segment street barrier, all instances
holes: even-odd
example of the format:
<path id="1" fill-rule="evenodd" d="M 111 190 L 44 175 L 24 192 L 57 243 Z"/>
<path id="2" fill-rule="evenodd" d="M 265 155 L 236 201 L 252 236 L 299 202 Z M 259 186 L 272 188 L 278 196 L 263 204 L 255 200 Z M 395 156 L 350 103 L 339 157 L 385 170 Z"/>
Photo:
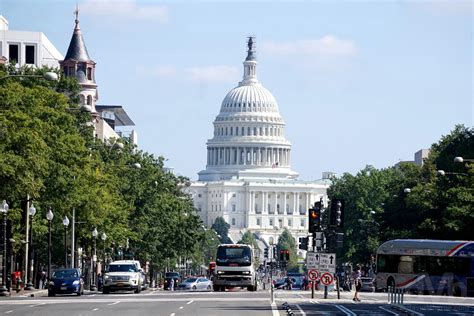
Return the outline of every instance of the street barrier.
<path id="1" fill-rule="evenodd" d="M 395 286 L 389 286 L 388 289 L 388 303 L 391 304 L 403 305 L 404 295 L 404 289 L 393 287 Z"/>

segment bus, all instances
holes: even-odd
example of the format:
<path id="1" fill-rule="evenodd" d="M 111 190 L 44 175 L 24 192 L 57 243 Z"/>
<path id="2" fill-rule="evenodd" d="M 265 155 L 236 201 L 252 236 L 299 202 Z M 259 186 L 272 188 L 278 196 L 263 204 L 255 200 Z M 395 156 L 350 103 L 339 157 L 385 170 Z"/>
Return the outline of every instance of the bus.
<path id="1" fill-rule="evenodd" d="M 248 291 L 257 291 L 256 260 L 253 249 L 251 246 L 244 244 L 222 244 L 218 246 L 216 258 L 216 264 L 213 281 L 214 291 L 225 291 L 226 288 L 239 287 L 246 287 Z"/>
<path id="2" fill-rule="evenodd" d="M 382 244 L 377 250 L 376 265 L 377 263 L 375 285 L 377 291 L 382 291 L 392 286 L 414 293 L 466 296 L 474 296 L 474 241 L 469 241 L 397 239 L 388 241 Z"/>

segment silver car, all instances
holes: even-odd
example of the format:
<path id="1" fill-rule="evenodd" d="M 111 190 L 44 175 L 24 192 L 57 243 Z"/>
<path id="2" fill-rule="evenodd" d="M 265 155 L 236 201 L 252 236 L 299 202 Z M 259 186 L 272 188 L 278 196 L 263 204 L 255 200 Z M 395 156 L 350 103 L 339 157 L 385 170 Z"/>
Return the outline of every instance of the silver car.
<path id="1" fill-rule="evenodd" d="M 194 278 L 189 278 L 180 283 L 177 288 L 178 290 L 199 291 L 211 291 L 212 289 L 212 281 L 206 278 L 202 277 L 196 277 Z"/>

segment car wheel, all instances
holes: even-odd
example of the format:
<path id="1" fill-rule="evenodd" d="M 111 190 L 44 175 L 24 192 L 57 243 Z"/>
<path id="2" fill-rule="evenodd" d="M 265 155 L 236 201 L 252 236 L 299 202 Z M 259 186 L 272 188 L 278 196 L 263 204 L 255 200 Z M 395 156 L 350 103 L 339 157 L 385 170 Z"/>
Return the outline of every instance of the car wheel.
<path id="1" fill-rule="evenodd" d="M 213 291 L 218 292 L 220 289 L 220 287 L 215 285 L 213 287 Z"/>
<path id="2" fill-rule="evenodd" d="M 197 289 L 196 285 L 195 287 L 194 285 L 192 288 L 193 291 L 196 291 Z"/>

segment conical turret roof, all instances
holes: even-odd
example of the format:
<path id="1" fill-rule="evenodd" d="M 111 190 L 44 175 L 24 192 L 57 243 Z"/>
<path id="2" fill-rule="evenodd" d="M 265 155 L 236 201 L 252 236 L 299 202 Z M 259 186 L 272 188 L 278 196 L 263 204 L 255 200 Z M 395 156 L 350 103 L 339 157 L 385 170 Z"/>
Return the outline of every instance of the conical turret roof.
<path id="1" fill-rule="evenodd" d="M 73 35 L 71 39 L 67 53 L 64 60 L 74 60 L 82 62 L 90 61 L 91 60 L 88 54 L 87 49 L 84 42 L 80 28 L 77 13 L 76 15 L 75 26 Z"/>

